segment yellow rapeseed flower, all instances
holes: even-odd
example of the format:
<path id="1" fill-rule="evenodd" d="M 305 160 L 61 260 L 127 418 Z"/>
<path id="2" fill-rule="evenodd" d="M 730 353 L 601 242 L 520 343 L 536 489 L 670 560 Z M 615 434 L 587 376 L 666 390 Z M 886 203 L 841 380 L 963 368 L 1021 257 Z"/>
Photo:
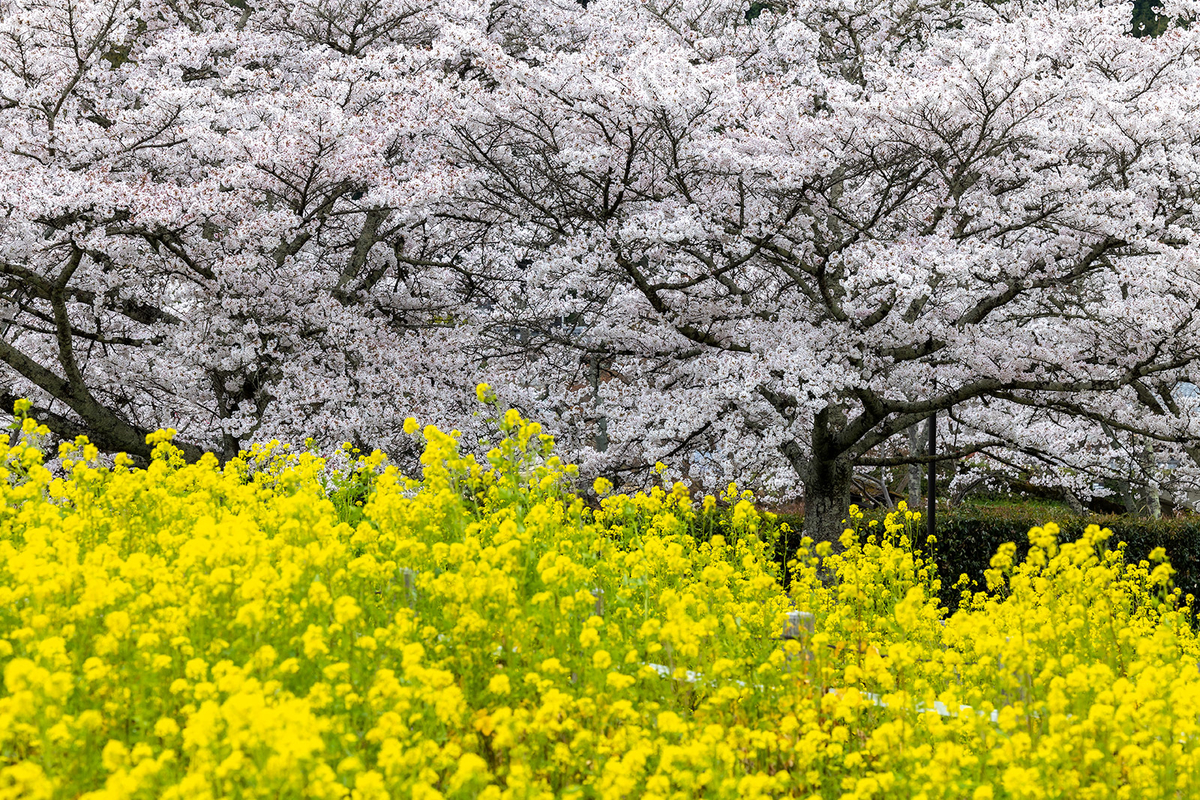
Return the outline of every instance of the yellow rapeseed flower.
<path id="1" fill-rule="evenodd" d="M 393 797 L 807 797 L 811 798 L 1182 797 L 1194 796 L 1200 753 L 1200 651 L 1189 608 L 1180 604 L 1163 551 L 1136 565 L 1106 545 L 1111 532 L 1090 526 L 1078 542 L 1062 542 L 1051 523 L 1031 531 L 1029 559 L 1007 544 L 990 559 L 987 591 L 967 591 L 953 615 L 940 606 L 941 583 L 929 559 L 912 545 L 920 516 L 902 505 L 874 526 L 851 508 L 840 549 L 804 536 L 789 563 L 787 588 L 774 558 L 776 522 L 733 484 L 695 508 L 683 483 L 617 496 L 604 478 L 593 482 L 600 508 L 571 493 L 576 471 L 555 457 L 550 437 L 509 409 L 503 436 L 485 460 L 460 453 L 458 437 L 427 425 L 419 477 L 407 477 L 381 453 L 339 452 L 340 473 L 316 453 L 267 442 L 222 465 L 213 457 L 186 464 L 167 431 L 154 435 L 155 457 L 144 469 L 121 457 L 107 468 L 87 440 L 65 443 L 61 472 L 47 470 L 33 419 L 0 443 L 0 798 L 300 796 L 377 800 Z M 328 486 L 362 487 L 361 505 L 336 504 Z"/>

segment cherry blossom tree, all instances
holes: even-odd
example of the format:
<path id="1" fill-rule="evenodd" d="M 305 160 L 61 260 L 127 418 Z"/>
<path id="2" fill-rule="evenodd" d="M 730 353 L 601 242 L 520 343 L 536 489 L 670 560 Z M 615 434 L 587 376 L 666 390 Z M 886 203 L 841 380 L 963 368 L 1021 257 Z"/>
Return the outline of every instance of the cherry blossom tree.
<path id="1" fill-rule="evenodd" d="M 64 437 L 84 432 L 104 447 L 146 456 L 145 434 L 161 426 L 179 429 L 179 442 L 192 458 L 208 448 L 227 458 L 251 439 L 286 438 L 404 446 L 399 424 L 408 413 L 451 424 L 467 416 L 477 362 L 469 336 L 457 323 L 475 291 L 458 271 L 422 261 L 424 241 L 442 235 L 424 207 L 451 192 L 455 179 L 441 156 L 457 96 L 449 63 L 434 46 L 440 26 L 420 4 L 383 0 L 296 4 L 154 0 L 25 0 L 0 4 L 0 317 L 0 400 L 29 394 L 38 404 L 35 413 Z"/>
<path id="2" fill-rule="evenodd" d="M 1197 381 L 1195 201 L 1200 80 L 1193 8 L 1172 4 L 1162 36 L 1132 37 L 1130 4 L 893 0 L 618 0 L 262 2 L 183 0 L 25 0 L 0 4 L 0 401 L 28 394 L 60 435 L 86 432 L 104 447 L 145 454 L 148 430 L 175 426 L 187 452 L 233 454 L 250 439 L 315 437 L 403 451 L 400 421 L 408 414 L 477 434 L 473 384 L 488 378 L 504 399 L 547 421 L 587 471 L 638 480 L 659 459 L 703 488 L 735 479 L 781 497 L 803 488 L 810 532 L 829 536 L 844 513 L 854 470 L 920 461 L 903 434 L 935 411 L 950 418 L 950 454 L 989 453 L 1082 490 L 1137 463 L 1148 485 L 1192 479 L 1187 453 L 1200 434 L 1184 385 Z"/>
<path id="3" fill-rule="evenodd" d="M 1131 6 L 1110 4 L 809 2 L 768 4 L 756 17 L 735 2 L 595 0 L 551 48 L 513 54 L 479 39 L 472 57 L 493 88 L 465 100 L 470 111 L 455 129 L 455 162 L 474 173 L 459 189 L 458 217 L 479 239 L 505 243 L 473 266 L 510 295 L 497 305 L 497 325 L 529 330 L 527 347 L 510 365 L 531 405 L 557 404 L 566 422 L 604 415 L 609 445 L 585 460 L 595 471 L 668 460 L 701 484 L 748 476 L 770 492 L 803 484 L 808 528 L 825 537 L 839 529 L 855 467 L 912 462 L 900 434 L 935 411 L 954 415 L 952 456 L 996 449 L 1086 482 L 1114 465 L 1114 431 L 1174 445 L 1196 441 L 1198 421 L 1176 388 L 1193 379 L 1197 345 L 1196 157 L 1197 33 L 1177 26 L 1155 39 L 1129 36 Z M 609 381 L 586 380 L 599 363 Z"/>

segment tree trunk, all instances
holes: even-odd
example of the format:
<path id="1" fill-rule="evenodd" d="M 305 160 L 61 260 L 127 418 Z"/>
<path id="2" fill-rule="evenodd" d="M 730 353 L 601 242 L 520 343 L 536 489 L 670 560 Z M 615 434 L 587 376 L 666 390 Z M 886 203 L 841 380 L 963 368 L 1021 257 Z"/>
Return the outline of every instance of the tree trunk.
<path id="1" fill-rule="evenodd" d="M 1125 510 L 1125 513 L 1131 516 L 1137 514 L 1137 506 L 1134 499 L 1132 488 L 1132 481 L 1127 479 L 1117 480 Z"/>
<path id="2" fill-rule="evenodd" d="M 886 473 L 884 467 L 880 466 L 877 472 L 877 482 L 881 490 L 885 507 L 889 509 L 896 508 L 891 495 Z"/>
<path id="3" fill-rule="evenodd" d="M 1158 519 L 1162 517 L 1161 504 L 1161 493 L 1159 484 L 1157 480 L 1157 460 L 1152 441 L 1147 439 L 1141 454 L 1139 465 L 1145 480 L 1143 490 L 1146 512 L 1148 516 L 1154 519 Z"/>
<path id="4" fill-rule="evenodd" d="M 844 529 L 850 502 L 850 492 L 853 467 L 846 457 L 811 461 L 804 475 L 804 499 L 805 503 L 804 534 L 816 541 L 837 541 Z"/>
<path id="5" fill-rule="evenodd" d="M 811 458 L 799 471 L 804 484 L 805 510 L 804 533 L 815 541 L 837 541 L 844 528 L 843 522 L 847 516 L 854 467 L 847 455 L 837 451 L 836 441 L 837 433 L 845 423 L 845 414 L 840 408 L 830 405 L 818 412 L 814 419 Z"/>

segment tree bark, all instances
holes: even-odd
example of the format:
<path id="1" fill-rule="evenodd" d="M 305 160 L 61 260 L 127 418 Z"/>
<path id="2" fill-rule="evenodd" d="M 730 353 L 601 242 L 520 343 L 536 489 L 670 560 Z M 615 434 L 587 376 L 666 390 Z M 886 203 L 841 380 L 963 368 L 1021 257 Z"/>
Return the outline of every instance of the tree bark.
<path id="1" fill-rule="evenodd" d="M 850 501 L 850 492 L 853 467 L 848 457 L 841 456 L 831 459 L 812 459 L 804 473 L 804 496 L 805 500 L 804 533 L 815 541 L 827 541 L 836 542 L 844 529 Z"/>
<path id="2" fill-rule="evenodd" d="M 843 522 L 847 516 L 853 472 L 853 464 L 848 454 L 837 451 L 837 433 L 845 426 L 846 416 L 842 409 L 832 405 L 818 412 L 814 420 L 811 456 L 808 463 L 799 471 L 804 481 L 805 512 L 804 533 L 815 541 L 837 541 L 844 528 Z"/>
<path id="3" fill-rule="evenodd" d="M 53 433 L 64 438 L 71 438 L 85 431 L 90 441 L 102 450 L 113 452 L 121 451 L 143 459 L 149 459 L 153 448 L 145 442 L 149 431 L 133 425 L 105 406 L 91 394 L 80 379 L 74 381 L 64 380 L 5 341 L 0 338 L 0 360 L 74 411 L 82 421 L 82 428 L 59 414 L 47 414 L 40 418 L 35 411 L 34 416 L 47 425 Z M 176 442 L 189 461 L 199 460 L 204 451 L 195 445 Z"/>
<path id="4" fill-rule="evenodd" d="M 891 509 L 896 508 L 892 498 L 884 466 L 880 466 L 877 471 L 877 482 L 881 490 L 885 508 Z"/>
<path id="5" fill-rule="evenodd" d="M 1147 516 L 1157 520 L 1162 516 L 1160 488 L 1157 479 L 1157 460 L 1152 440 L 1146 439 L 1139 461 L 1139 465 L 1144 478 L 1143 491 Z"/>
<path id="6" fill-rule="evenodd" d="M 1132 489 L 1132 481 L 1127 479 L 1122 479 L 1117 481 L 1125 510 L 1125 513 L 1131 516 L 1137 514 L 1137 508 Z"/>

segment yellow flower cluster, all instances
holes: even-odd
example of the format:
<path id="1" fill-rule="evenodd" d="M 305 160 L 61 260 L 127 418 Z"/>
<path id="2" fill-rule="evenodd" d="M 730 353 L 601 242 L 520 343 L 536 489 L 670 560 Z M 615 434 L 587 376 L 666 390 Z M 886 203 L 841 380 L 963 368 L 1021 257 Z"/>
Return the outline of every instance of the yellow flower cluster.
<path id="1" fill-rule="evenodd" d="M 736 488 L 695 506 L 683 484 L 634 495 L 609 494 L 592 510 L 570 491 L 576 472 L 553 456 L 551 438 L 511 409 L 498 418 L 503 437 L 484 462 L 460 454 L 455 436 L 426 426 L 421 479 L 405 478 L 380 453 L 360 457 L 338 476 L 322 458 L 270 442 L 222 466 L 212 456 L 186 465 L 165 431 L 155 435 L 155 459 L 143 470 L 123 458 L 107 468 L 84 439 L 62 448 L 54 471 L 45 467 L 44 431 L 28 420 L 0 449 L 0 798 L 212 798 L 217 797 L 439 798 L 822 797 L 830 798 L 1177 797 L 1195 793 L 1200 684 L 1190 618 L 1175 608 L 1166 564 L 1126 565 L 1094 529 L 1082 543 L 1058 545 L 1052 528 L 1034 530 L 1029 558 L 1019 565 L 1005 549 L 993 560 L 992 593 L 973 596 L 949 619 L 936 605 L 936 578 L 910 546 L 911 513 L 859 532 L 855 513 L 841 549 L 802 547 L 786 592 L 770 556 L 769 523 Z M 335 502 L 346 487 L 365 490 L 362 504 Z"/>

